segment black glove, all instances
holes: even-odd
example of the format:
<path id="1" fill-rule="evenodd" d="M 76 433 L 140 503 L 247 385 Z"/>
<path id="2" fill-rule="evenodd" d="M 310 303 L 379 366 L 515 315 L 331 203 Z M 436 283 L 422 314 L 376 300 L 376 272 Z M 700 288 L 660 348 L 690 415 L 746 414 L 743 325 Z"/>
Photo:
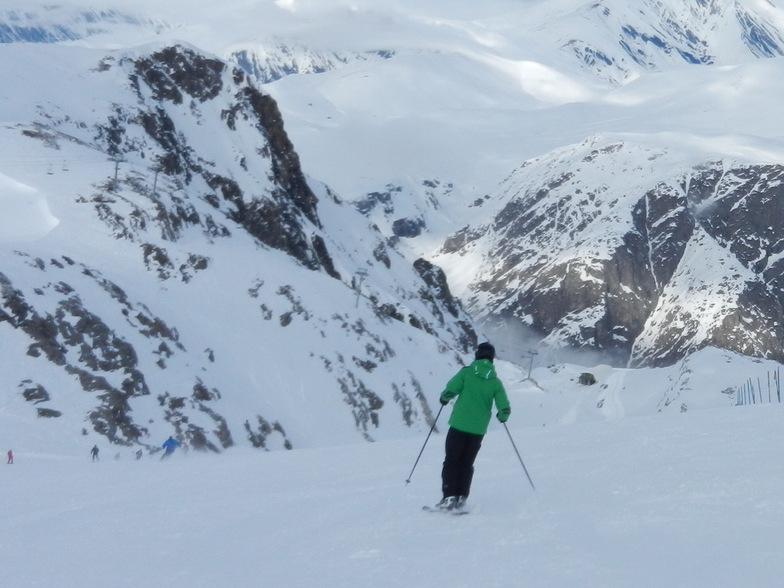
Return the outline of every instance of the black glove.
<path id="1" fill-rule="evenodd" d="M 506 409 L 508 410 L 503 410 L 498 412 L 497 415 L 499 422 L 504 423 L 507 421 L 510 415 L 510 410 Z"/>
<path id="2" fill-rule="evenodd" d="M 449 402 L 449 400 L 446 400 L 442 398 L 440 398 L 440 403 L 442 406 L 446 406 Z"/>

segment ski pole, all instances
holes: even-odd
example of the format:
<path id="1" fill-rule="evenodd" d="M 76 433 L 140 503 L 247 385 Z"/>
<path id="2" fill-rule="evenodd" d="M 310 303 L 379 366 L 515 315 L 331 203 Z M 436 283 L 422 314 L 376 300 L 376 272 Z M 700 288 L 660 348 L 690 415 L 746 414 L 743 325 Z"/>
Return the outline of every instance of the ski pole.
<path id="1" fill-rule="evenodd" d="M 442 404 L 433 422 L 433 424 L 421 449 L 412 469 L 411 472 L 406 480 L 406 484 L 410 483 L 411 478 L 428 441 L 435 427 L 439 417 L 445 405 Z"/>
<path id="2" fill-rule="evenodd" d="M 515 443 L 511 435 L 505 422 L 504 421 L 503 425 L 508 435 L 515 452 L 527 477 L 529 482 L 531 485 L 533 490 L 536 490 L 533 482 L 522 459 Z"/>

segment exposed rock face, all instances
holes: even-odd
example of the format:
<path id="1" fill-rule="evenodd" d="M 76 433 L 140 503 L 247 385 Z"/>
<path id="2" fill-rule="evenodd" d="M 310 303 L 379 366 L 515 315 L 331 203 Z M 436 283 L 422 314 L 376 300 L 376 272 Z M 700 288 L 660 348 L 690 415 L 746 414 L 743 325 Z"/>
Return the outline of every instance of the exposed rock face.
<path id="1" fill-rule="evenodd" d="M 89 415 L 95 428 L 113 442 L 123 444 L 138 441 L 145 431 L 128 417 L 130 397 L 151 394 L 140 370 L 135 350 L 125 339 L 119 336 L 97 316 L 86 309 L 82 301 L 70 286 L 62 281 L 51 287 L 68 296 L 61 299 L 53 313 L 42 315 L 10 281 L 5 275 L 0 274 L 0 294 L 2 301 L 0 308 L 0 322 L 5 322 L 27 334 L 31 342 L 26 353 L 33 357 L 43 356 L 79 380 L 82 388 L 87 392 L 96 394 L 101 403 Z M 124 307 L 131 322 L 143 336 L 157 338 L 160 342 L 160 349 L 168 354 L 178 344 L 176 336 L 158 318 L 148 316 L 144 309 L 137 309 L 125 299 L 120 289 L 99 277 L 95 280 Z M 50 395 L 42 385 L 28 381 L 24 394 L 25 399 L 38 403 L 50 401 Z M 112 384 L 105 374 L 121 375 L 117 384 Z M 48 416 L 54 416 L 55 411 L 47 408 Z M 95 273 L 86 270 L 86 275 L 93 277 Z"/>
<path id="2" fill-rule="evenodd" d="M 470 289 L 469 307 L 496 328 L 511 320 L 529 326 L 548 345 L 598 350 L 610 360 L 635 365 L 667 365 L 708 344 L 751 355 L 784 360 L 782 329 L 784 221 L 784 166 L 751 165 L 726 168 L 722 162 L 708 163 L 673 175 L 671 168 L 647 162 L 666 161 L 668 154 L 617 143 L 594 148 L 594 142 L 587 142 L 577 148 L 527 163 L 507 180 L 502 189 L 502 205 L 490 224 L 466 228 L 446 241 L 444 255 L 463 255 L 481 250 L 485 261 Z M 662 169 L 669 169 L 670 177 L 662 176 Z"/>
<path id="3" fill-rule="evenodd" d="M 135 68 L 142 82 L 152 91 L 153 98 L 157 101 L 167 101 L 177 104 L 183 104 L 184 94 L 203 103 L 216 97 L 223 88 L 222 76 L 225 66 L 221 61 L 204 57 L 194 51 L 181 47 L 167 47 L 145 58 L 138 59 L 135 64 Z"/>
<path id="4" fill-rule="evenodd" d="M 722 276 L 724 268 L 736 268 L 720 280 L 709 280 L 699 289 L 707 305 L 715 303 L 722 313 L 716 317 L 717 323 L 708 327 L 693 320 L 686 323 L 680 333 L 673 332 L 678 323 L 664 319 L 667 326 L 659 337 L 671 348 L 669 362 L 692 350 L 707 345 L 713 345 L 749 355 L 767 357 L 781 361 L 784 356 L 782 349 L 782 304 L 784 300 L 780 254 L 782 250 L 782 195 L 781 182 L 784 177 L 784 166 L 752 165 L 725 169 L 720 162 L 697 169 L 684 179 L 686 202 L 676 212 L 683 214 L 688 207 L 691 218 L 672 225 L 670 244 L 686 243 L 695 248 L 693 264 L 699 269 L 700 247 L 718 247 L 723 257 L 714 262 L 707 253 L 702 258 L 709 275 Z M 682 257 L 670 257 L 680 262 L 689 251 L 685 250 Z M 646 356 L 656 355 L 655 349 L 644 352 Z M 716 300 L 727 300 L 722 306 Z M 730 292 L 733 299 L 725 299 Z"/>
<path id="5" fill-rule="evenodd" d="M 450 291 L 446 277 L 442 269 L 421 258 L 414 262 L 414 268 L 422 278 L 425 286 L 420 289 L 419 294 L 420 298 L 428 304 L 434 316 L 439 318 L 439 327 L 446 327 L 449 323 L 443 313 L 444 308 L 453 319 L 457 321 L 458 328 L 455 333 L 462 349 L 471 349 L 476 345 L 477 341 L 476 335 L 469 322 L 464 319 L 465 315 L 460 301 L 455 298 Z"/>
<path id="6" fill-rule="evenodd" d="M 195 174 L 201 176 L 214 193 L 233 205 L 231 217 L 262 242 L 290 254 L 312 270 L 322 268 L 324 263 L 334 272 L 328 253 L 322 248 L 322 258 L 313 254 L 313 247 L 303 223 L 307 221 L 317 227 L 321 226 L 316 209 L 317 201 L 300 168 L 299 158 L 284 129 L 282 117 L 274 100 L 246 83 L 245 75 L 239 68 L 232 71 L 230 81 L 225 79 L 226 64 L 184 47 L 168 47 L 147 57 L 136 60 L 131 80 L 143 96 L 148 90 L 157 104 L 154 109 L 143 108 L 139 115 L 147 132 L 164 152 L 160 167 L 165 173 L 183 175 L 189 184 Z M 239 121 L 255 129 L 265 141 L 258 146 L 261 155 L 269 161 L 268 179 L 271 185 L 265 194 L 249 194 L 237 181 L 223 175 L 208 162 L 197 157 L 193 147 L 183 141 L 171 116 L 160 103 L 182 104 L 188 98 L 203 103 L 215 99 L 229 82 L 234 101 L 220 113 L 229 130 L 237 133 Z"/>

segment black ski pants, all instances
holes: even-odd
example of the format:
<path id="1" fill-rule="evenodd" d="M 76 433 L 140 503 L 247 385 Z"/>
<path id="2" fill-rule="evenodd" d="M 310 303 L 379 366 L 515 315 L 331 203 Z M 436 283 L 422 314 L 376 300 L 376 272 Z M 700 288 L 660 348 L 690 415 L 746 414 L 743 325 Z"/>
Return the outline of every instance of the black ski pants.
<path id="1" fill-rule="evenodd" d="M 447 434 L 445 444 L 445 458 L 442 471 L 442 491 L 444 497 L 453 496 L 459 496 L 468 497 L 474 472 L 474 463 L 482 443 L 483 436 L 463 432 L 450 427 Z"/>

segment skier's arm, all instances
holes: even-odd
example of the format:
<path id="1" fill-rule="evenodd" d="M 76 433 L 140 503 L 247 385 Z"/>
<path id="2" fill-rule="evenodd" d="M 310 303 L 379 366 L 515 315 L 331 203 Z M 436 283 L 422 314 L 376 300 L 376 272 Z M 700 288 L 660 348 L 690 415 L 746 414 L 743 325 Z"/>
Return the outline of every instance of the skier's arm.
<path id="1" fill-rule="evenodd" d="M 450 400 L 459 395 L 463 388 L 463 368 L 457 374 L 450 379 L 440 397 L 440 401 L 442 405 L 446 405 Z"/>
<path id="2" fill-rule="evenodd" d="M 499 381 L 499 388 L 494 398 L 497 410 L 497 417 L 499 421 L 503 423 L 507 421 L 511 413 L 511 406 L 508 397 L 502 384 Z"/>

